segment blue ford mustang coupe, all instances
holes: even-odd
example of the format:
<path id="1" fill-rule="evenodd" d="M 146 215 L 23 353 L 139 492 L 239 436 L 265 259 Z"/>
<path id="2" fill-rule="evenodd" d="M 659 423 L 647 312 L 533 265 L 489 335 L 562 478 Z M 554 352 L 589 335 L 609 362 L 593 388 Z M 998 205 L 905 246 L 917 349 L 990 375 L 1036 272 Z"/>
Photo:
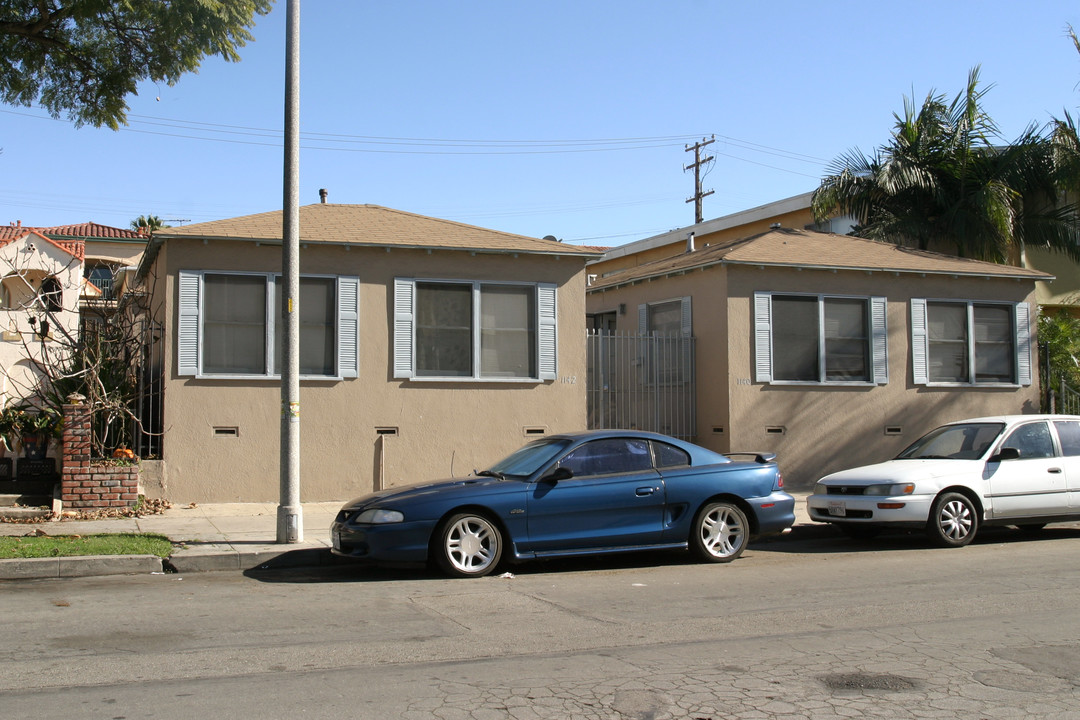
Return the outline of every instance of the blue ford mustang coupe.
<path id="1" fill-rule="evenodd" d="M 498 463 L 467 478 L 383 490 L 348 502 L 330 527 L 334 554 L 376 562 L 432 562 L 453 577 L 480 577 L 494 571 L 505 558 L 517 561 L 548 557 L 662 549 L 688 549 L 703 561 L 726 563 L 739 557 L 752 536 L 779 533 L 794 523 L 794 499 L 784 491 L 782 478 L 773 454 L 735 453 L 739 460 L 663 435 L 644 432 L 607 430 L 555 435 L 531 442 Z"/>

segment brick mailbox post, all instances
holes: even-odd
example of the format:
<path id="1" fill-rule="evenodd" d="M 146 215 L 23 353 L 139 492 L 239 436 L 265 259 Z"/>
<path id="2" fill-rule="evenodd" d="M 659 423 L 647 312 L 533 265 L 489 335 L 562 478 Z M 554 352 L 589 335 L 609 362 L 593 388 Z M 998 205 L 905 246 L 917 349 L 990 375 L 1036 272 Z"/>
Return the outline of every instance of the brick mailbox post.
<path id="1" fill-rule="evenodd" d="M 64 420 L 62 444 L 61 499 L 65 506 L 75 509 L 96 509 L 116 507 L 130 507 L 137 504 L 139 495 L 139 468 L 137 464 L 119 465 L 100 460 L 91 461 L 91 428 L 89 408 L 80 394 L 68 397 L 69 403 L 63 406 Z"/>

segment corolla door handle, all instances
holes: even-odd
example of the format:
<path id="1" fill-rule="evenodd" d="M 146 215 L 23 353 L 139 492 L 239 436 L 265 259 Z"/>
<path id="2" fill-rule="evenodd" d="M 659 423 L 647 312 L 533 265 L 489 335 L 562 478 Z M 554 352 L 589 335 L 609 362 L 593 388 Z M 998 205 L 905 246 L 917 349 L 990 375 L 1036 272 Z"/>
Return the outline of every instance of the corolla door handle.
<path id="1" fill-rule="evenodd" d="M 659 488 L 653 487 L 639 487 L 636 491 L 636 495 L 640 497 L 648 496 L 654 493 Z"/>
<path id="2" fill-rule="evenodd" d="M 1060 474 L 1062 471 L 1062 469 L 1058 467 L 1052 467 L 1047 469 L 1048 473 L 1056 474 Z"/>

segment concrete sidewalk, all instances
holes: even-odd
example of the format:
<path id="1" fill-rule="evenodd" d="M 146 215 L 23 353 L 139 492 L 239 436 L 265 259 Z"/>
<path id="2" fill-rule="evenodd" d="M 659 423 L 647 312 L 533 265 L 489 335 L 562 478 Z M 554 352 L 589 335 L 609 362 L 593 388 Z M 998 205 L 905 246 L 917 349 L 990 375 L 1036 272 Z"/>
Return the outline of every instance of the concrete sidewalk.
<path id="1" fill-rule="evenodd" d="M 35 523 L 0 523 L 0 536 L 24 536 L 43 532 L 49 535 L 86 535 L 106 533 L 156 533 L 168 537 L 177 548 L 165 562 L 155 556 L 94 556 L 0 560 L 0 580 L 42 578 L 77 577 L 120 574 L 139 574 L 170 571 L 181 573 L 224 570 L 240 571 L 264 567 L 316 566 L 348 561 L 337 558 L 330 553 L 329 527 L 344 501 L 302 504 L 303 542 L 292 544 L 276 544 L 277 508 L 276 503 L 221 503 L 170 508 L 161 514 L 135 518 L 116 518 L 100 520 L 66 520 Z M 823 527 L 810 521 L 806 511 L 805 493 L 792 493 L 796 500 L 794 529 Z"/>

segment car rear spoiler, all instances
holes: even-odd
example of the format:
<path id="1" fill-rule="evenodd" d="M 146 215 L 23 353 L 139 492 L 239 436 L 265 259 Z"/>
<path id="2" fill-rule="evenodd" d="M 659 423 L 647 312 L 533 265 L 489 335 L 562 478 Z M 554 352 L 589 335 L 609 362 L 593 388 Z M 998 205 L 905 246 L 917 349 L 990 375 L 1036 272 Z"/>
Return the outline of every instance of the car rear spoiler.
<path id="1" fill-rule="evenodd" d="M 764 464 L 775 462 L 776 458 L 776 453 L 760 452 L 728 452 L 723 454 L 726 456 L 736 456 L 740 455 L 747 456 L 754 456 L 755 461 L 759 463 Z"/>

